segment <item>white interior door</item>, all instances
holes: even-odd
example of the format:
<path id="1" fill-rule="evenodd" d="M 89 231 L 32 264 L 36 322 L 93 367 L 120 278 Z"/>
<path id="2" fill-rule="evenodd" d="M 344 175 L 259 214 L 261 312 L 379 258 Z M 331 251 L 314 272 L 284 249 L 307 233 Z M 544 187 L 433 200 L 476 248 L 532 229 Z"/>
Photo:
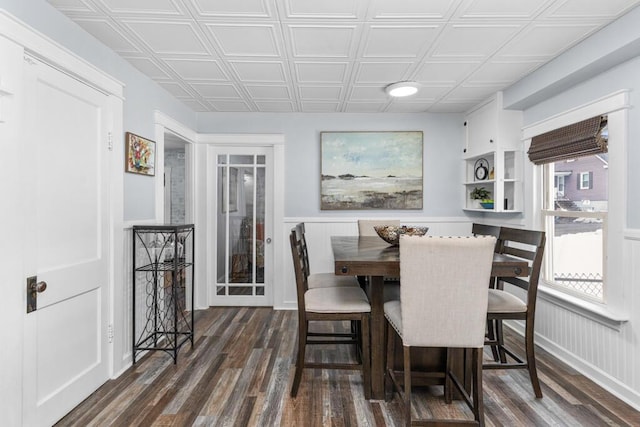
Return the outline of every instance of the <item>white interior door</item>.
<path id="1" fill-rule="evenodd" d="M 208 216 L 209 228 L 212 232 L 208 251 L 214 262 L 209 262 L 209 305 L 273 306 L 273 248 L 271 234 L 273 227 L 273 149 L 269 147 L 211 147 L 209 158 L 209 183 L 211 190 L 208 196 L 211 202 Z"/>
<path id="2" fill-rule="evenodd" d="M 37 276 L 37 281 L 46 283 L 46 291 L 37 294 L 37 310 L 25 315 L 24 332 L 24 370 L 23 420 L 25 425 L 51 425 L 106 381 L 109 374 L 108 314 L 109 302 L 108 270 L 109 244 L 109 206 L 108 177 L 109 169 L 107 96 L 72 77 L 34 59 L 25 62 L 25 113 L 26 135 L 23 154 L 26 197 L 25 213 L 29 227 L 25 232 L 25 272 L 27 276 Z"/>

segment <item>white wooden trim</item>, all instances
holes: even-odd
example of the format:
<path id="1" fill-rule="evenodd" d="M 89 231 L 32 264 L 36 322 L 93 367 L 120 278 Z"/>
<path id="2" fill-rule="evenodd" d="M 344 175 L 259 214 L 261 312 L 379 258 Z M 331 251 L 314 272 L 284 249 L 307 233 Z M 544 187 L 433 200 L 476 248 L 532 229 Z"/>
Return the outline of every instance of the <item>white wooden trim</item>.
<path id="1" fill-rule="evenodd" d="M 56 68 L 101 91 L 120 98 L 124 99 L 123 90 L 124 84 L 106 73 L 87 61 L 81 58 L 71 51 L 13 16 L 3 9 L 0 9 L 0 34 L 24 47 L 25 51 L 35 56 Z"/>
<path id="2" fill-rule="evenodd" d="M 189 127 L 176 120 L 165 114 L 160 111 L 154 111 L 154 119 L 155 123 L 161 125 L 168 131 L 191 143 L 197 142 L 198 137 L 198 133 L 193 130 Z"/>
<path id="3" fill-rule="evenodd" d="M 621 90 L 583 105 L 577 107 L 560 113 L 543 120 L 524 127 L 522 139 L 526 141 L 536 136 L 559 128 L 574 123 L 602 114 L 611 113 L 618 110 L 631 108 L 628 90 Z"/>
<path id="4" fill-rule="evenodd" d="M 198 143 L 203 143 L 215 145 L 224 145 L 261 146 L 274 146 L 280 144 L 284 144 L 285 140 L 284 134 L 248 134 L 198 134 L 196 141 Z"/>

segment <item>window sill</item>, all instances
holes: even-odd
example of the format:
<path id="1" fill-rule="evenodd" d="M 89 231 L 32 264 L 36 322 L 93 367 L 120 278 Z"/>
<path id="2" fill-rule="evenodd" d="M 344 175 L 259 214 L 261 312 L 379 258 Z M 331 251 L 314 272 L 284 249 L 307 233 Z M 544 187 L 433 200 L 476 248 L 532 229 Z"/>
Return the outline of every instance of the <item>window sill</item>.
<path id="1" fill-rule="evenodd" d="M 628 321 L 628 316 L 610 311 L 605 305 L 587 301 L 582 299 L 551 288 L 540 283 L 539 292 L 539 298 L 596 322 L 620 332 L 622 325 Z"/>

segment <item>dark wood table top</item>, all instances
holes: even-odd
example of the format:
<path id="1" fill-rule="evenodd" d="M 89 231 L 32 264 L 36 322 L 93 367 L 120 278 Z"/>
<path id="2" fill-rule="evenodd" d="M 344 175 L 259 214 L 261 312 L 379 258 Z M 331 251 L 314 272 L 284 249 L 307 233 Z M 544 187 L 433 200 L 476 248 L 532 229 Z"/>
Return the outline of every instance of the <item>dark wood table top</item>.
<path id="1" fill-rule="evenodd" d="M 380 276 L 387 276 L 398 277 L 400 273 L 399 247 L 390 245 L 377 236 L 332 236 L 331 240 L 334 258 L 335 275 Z M 494 254 L 492 276 L 505 277 L 526 276 L 528 266 L 526 261 L 503 254 Z"/>

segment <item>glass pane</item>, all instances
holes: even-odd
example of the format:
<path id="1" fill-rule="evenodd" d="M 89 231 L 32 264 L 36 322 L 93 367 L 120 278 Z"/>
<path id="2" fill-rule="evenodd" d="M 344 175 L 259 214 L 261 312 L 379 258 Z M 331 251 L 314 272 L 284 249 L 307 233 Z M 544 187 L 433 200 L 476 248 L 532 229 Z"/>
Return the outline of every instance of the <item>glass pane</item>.
<path id="1" fill-rule="evenodd" d="M 224 286 L 217 286 L 216 294 L 219 295 L 226 295 L 226 287 Z"/>
<path id="2" fill-rule="evenodd" d="M 264 228 L 266 187 L 265 182 L 265 168 L 256 168 L 256 181 L 255 185 L 256 189 L 256 283 L 264 283 L 264 258 L 265 254 L 264 241 Z"/>
<path id="3" fill-rule="evenodd" d="M 264 295 L 264 286 L 258 286 L 256 289 L 256 295 Z"/>
<path id="4" fill-rule="evenodd" d="M 608 153 L 594 155 L 553 163 L 555 206 L 551 209 L 556 209 L 572 211 L 603 212 L 608 211 Z"/>
<path id="5" fill-rule="evenodd" d="M 253 164 L 254 162 L 254 156 L 252 155 L 231 155 L 230 158 L 230 163 L 233 164 Z"/>
<path id="6" fill-rule="evenodd" d="M 226 283 L 226 260 L 228 256 L 228 252 L 225 246 L 227 229 L 226 214 L 228 200 L 226 196 L 226 185 L 227 167 L 222 166 L 217 169 L 217 205 L 219 206 L 217 218 L 217 234 L 216 238 L 217 252 L 217 266 L 216 279 L 218 283 Z"/>
<path id="7" fill-rule="evenodd" d="M 262 165 L 264 165 L 266 161 L 266 156 L 262 155 L 259 155 L 258 154 L 256 163 Z"/>
<path id="8" fill-rule="evenodd" d="M 603 244 L 603 223 L 606 219 L 605 215 L 595 217 L 579 216 L 579 212 L 608 212 L 608 155 L 605 153 L 557 162 L 549 166 L 550 175 L 555 179 L 546 181 L 555 185 L 551 193 L 553 198 L 551 210 L 557 211 L 558 215 L 550 217 L 547 225 L 548 239 L 551 235 L 550 248 L 552 258 L 551 269 L 548 279 L 558 285 L 597 299 L 603 299 L 603 267 L 604 263 Z"/>
<path id="9" fill-rule="evenodd" d="M 558 285 L 587 295 L 601 300 L 603 296 L 603 227 L 602 220 L 582 217 L 575 218 L 565 217 L 553 217 L 555 231 L 552 238 L 553 268 L 553 275 L 550 279 Z"/>
<path id="10" fill-rule="evenodd" d="M 238 296 L 252 296 L 253 294 L 253 287 L 249 286 L 230 286 L 229 289 L 229 295 Z"/>
<path id="11" fill-rule="evenodd" d="M 218 164 L 226 164 L 227 162 L 227 155 L 218 155 Z"/>

